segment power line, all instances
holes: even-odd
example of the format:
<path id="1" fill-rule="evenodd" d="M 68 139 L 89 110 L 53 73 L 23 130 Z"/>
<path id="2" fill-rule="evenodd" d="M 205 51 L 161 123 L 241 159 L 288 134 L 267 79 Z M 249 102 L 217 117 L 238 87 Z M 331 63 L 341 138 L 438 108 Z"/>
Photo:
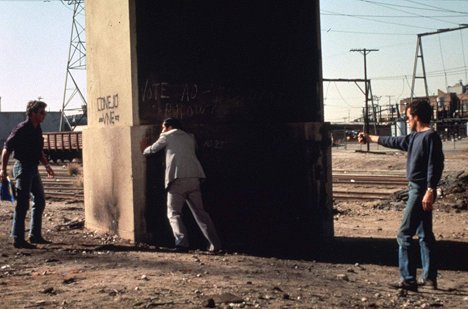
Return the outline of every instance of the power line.
<path id="1" fill-rule="evenodd" d="M 432 28 L 425 27 L 421 26 L 409 25 L 399 23 L 395 23 L 387 21 L 384 21 L 376 19 L 370 18 L 360 17 L 356 17 L 352 16 L 352 17 L 368 21 L 372 21 L 378 23 L 391 24 L 405 27 L 423 29 L 434 29 Z M 349 17 L 351 17 L 350 15 Z"/>
<path id="2" fill-rule="evenodd" d="M 356 14 L 342 13 L 330 11 L 327 11 L 323 10 L 322 12 L 321 10 L 321 15 L 334 16 L 341 16 L 352 17 L 361 18 L 365 17 L 382 18 L 399 18 L 397 19 L 404 18 L 455 18 L 464 17 L 468 16 L 468 13 L 459 14 L 455 15 L 417 15 L 415 16 L 414 14 L 408 15 L 368 15 Z"/>
<path id="3" fill-rule="evenodd" d="M 379 35 L 400 36 L 413 36 L 416 34 L 412 33 L 391 33 L 373 32 L 367 32 L 355 31 L 337 30 L 332 30 L 331 28 L 327 30 L 322 30 L 322 32 L 344 33 L 356 34 L 375 35 Z"/>
<path id="4" fill-rule="evenodd" d="M 411 13 L 407 11 L 398 9 L 392 7 L 392 5 L 384 4 L 377 4 L 377 5 L 392 9 L 393 10 L 400 12 L 406 13 L 408 14 L 412 14 L 415 16 L 420 17 L 424 17 L 424 15 L 419 14 Z M 427 19 L 435 20 L 441 22 L 447 23 L 450 24 L 457 25 L 459 24 L 448 21 L 442 20 L 438 18 L 429 18 Z M 418 8 L 419 11 L 422 8 Z M 360 0 L 363 1 L 365 0 Z"/>
<path id="5" fill-rule="evenodd" d="M 350 107 L 352 106 L 346 101 L 346 100 L 343 96 L 338 87 L 337 86 L 336 82 L 334 82 L 334 84 L 335 88 L 343 102 Z"/>
<path id="6" fill-rule="evenodd" d="M 461 11 L 456 11 L 441 7 L 434 6 L 427 3 L 422 3 L 417 1 L 411 0 L 405 0 L 408 2 L 417 4 L 421 5 L 425 7 L 428 7 L 438 9 L 442 11 L 447 12 L 459 13 Z M 468 14 L 467 12 L 463 12 L 463 13 Z"/>
<path id="7" fill-rule="evenodd" d="M 432 77 L 439 77 L 444 75 L 444 73 L 447 73 L 447 75 L 459 75 L 459 74 L 464 72 L 468 69 L 466 65 L 465 66 L 450 68 L 442 70 L 436 70 L 427 72 L 426 75 Z M 372 77 L 372 80 L 398 80 L 406 77 L 412 74 L 407 74 L 403 75 L 399 75 L 381 76 Z"/>
<path id="8" fill-rule="evenodd" d="M 444 8 L 436 8 L 438 9 L 430 8 L 425 8 L 410 6 L 394 4 L 382 3 L 382 2 L 367 0 L 356 0 L 358 1 L 367 3 L 372 4 L 377 6 L 381 6 L 389 8 L 396 10 L 394 7 L 408 8 L 410 9 L 421 10 L 443 12 L 461 13 L 468 14 L 467 12 L 463 12 L 451 10 Z M 398 10 L 400 11 L 402 11 L 403 10 Z M 407 1 L 410 2 L 412 1 Z"/>
<path id="9" fill-rule="evenodd" d="M 445 80 L 445 87 L 448 87 L 447 74 L 446 75 L 445 61 L 443 55 L 442 44 L 441 40 L 440 35 L 438 35 L 439 49 L 441 57 L 442 68 L 443 68 Z"/>

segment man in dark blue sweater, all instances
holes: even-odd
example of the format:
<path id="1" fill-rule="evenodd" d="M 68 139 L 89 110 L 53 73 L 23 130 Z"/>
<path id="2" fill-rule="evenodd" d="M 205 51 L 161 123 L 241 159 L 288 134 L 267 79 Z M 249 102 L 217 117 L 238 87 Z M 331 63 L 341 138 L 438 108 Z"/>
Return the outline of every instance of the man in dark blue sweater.
<path id="1" fill-rule="evenodd" d="M 360 132 L 357 140 L 361 143 L 374 142 L 387 147 L 399 149 L 407 151 L 407 176 L 409 183 L 409 196 L 397 237 L 399 248 L 399 266 L 401 281 L 397 284 L 391 286 L 408 290 L 417 291 L 419 285 L 424 285 L 437 289 L 437 271 L 434 259 L 435 238 L 432 229 L 432 211 L 436 196 L 436 187 L 441 178 L 444 166 L 444 155 L 442 149 L 442 143 L 437 133 L 431 129 L 430 124 L 432 108 L 426 100 L 415 100 L 406 107 L 406 119 L 412 133 L 406 136 L 397 137 L 368 135 Z M 411 255 L 413 243 L 412 237 L 417 234 L 419 239 L 422 269 L 422 273 L 418 283 L 416 279 L 416 262 Z"/>

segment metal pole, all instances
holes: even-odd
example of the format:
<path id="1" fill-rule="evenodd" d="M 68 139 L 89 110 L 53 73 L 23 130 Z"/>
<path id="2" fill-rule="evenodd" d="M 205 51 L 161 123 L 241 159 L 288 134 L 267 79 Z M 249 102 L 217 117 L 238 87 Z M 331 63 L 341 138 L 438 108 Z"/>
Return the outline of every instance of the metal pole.
<path id="1" fill-rule="evenodd" d="M 366 134 L 369 134 L 369 119 L 368 100 L 368 91 L 369 91 L 368 87 L 367 68 L 367 64 L 366 55 L 367 57 L 366 49 L 363 49 L 364 61 L 364 69 L 365 89 L 365 114 L 364 125 Z M 367 143 L 367 151 L 369 151 L 370 147 L 369 143 Z"/>
<path id="2" fill-rule="evenodd" d="M 373 51 L 380 51 L 377 49 L 369 49 L 363 48 L 365 49 L 352 49 L 349 51 L 355 52 L 359 52 L 364 55 L 364 69 L 365 91 L 365 105 L 364 130 L 368 135 L 369 133 L 369 109 L 368 105 L 369 95 L 369 91 L 367 75 L 367 54 Z M 370 150 L 370 146 L 368 142 L 367 144 L 367 149 L 368 153 Z"/>

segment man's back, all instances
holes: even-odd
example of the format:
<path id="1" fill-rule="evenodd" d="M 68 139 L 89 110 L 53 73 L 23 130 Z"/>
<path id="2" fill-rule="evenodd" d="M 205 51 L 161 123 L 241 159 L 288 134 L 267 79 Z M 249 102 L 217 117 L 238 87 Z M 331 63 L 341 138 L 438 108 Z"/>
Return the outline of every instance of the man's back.
<path id="1" fill-rule="evenodd" d="M 194 137 L 179 129 L 175 129 L 161 134 L 161 138 L 165 138 L 166 171 L 166 186 L 175 179 L 180 178 L 205 178 L 206 176 L 200 163 L 196 156 L 195 149 L 195 142 Z"/>

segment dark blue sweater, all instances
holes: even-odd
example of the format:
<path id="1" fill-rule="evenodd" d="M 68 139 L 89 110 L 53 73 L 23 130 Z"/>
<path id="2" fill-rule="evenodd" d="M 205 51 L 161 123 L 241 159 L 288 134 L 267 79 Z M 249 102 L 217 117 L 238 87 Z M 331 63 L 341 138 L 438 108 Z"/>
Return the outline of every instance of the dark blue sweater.
<path id="1" fill-rule="evenodd" d="M 42 156 L 43 146 L 42 130 L 40 126 L 34 127 L 30 119 L 29 118 L 19 124 L 12 130 L 3 147 L 10 152 L 14 152 L 14 158 L 25 164 L 38 164 Z"/>
<path id="2" fill-rule="evenodd" d="M 397 137 L 383 136 L 379 137 L 378 142 L 381 145 L 391 148 L 400 149 L 408 152 L 407 157 L 407 177 L 409 181 L 418 183 L 432 188 L 436 187 L 441 178 L 444 166 L 444 155 L 442 149 L 442 143 L 438 134 L 432 130 L 433 129 L 421 132 L 414 132 L 406 136 Z"/>

